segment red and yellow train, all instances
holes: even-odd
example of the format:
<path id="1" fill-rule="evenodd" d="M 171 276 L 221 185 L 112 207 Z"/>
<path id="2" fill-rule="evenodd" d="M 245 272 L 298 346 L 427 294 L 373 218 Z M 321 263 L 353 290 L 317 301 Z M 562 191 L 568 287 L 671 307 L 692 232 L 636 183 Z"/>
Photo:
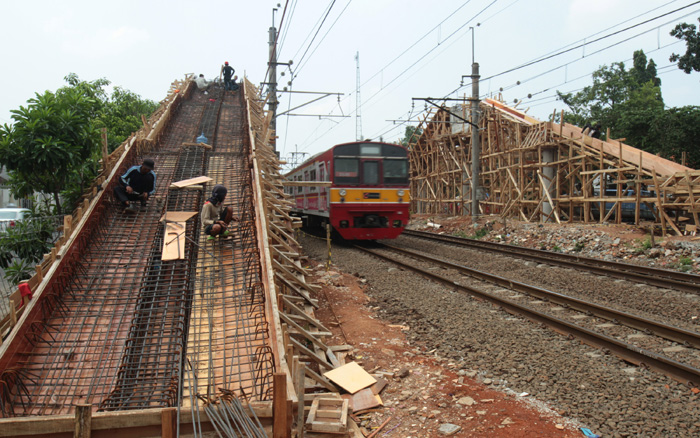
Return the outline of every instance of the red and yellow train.
<path id="1" fill-rule="evenodd" d="M 402 233 L 409 220 L 409 207 L 410 203 L 408 153 L 405 147 L 394 144 L 361 141 L 336 145 L 328 150 L 313 156 L 285 176 L 290 183 L 285 190 L 295 199 L 293 213 L 304 218 L 308 226 L 317 226 L 329 223 L 338 234 L 348 240 L 394 239 Z"/>

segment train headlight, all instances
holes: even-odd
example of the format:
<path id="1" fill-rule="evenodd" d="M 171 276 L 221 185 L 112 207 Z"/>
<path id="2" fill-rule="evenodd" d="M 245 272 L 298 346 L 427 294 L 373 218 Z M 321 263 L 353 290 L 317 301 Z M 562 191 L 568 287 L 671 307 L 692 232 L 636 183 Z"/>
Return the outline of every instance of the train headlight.
<path id="1" fill-rule="evenodd" d="M 347 193 L 345 189 L 341 189 L 339 192 L 340 196 L 346 196 Z"/>
<path id="2" fill-rule="evenodd" d="M 398 190 L 397 194 L 399 197 L 403 197 L 405 193 L 404 194 L 404 190 Z"/>

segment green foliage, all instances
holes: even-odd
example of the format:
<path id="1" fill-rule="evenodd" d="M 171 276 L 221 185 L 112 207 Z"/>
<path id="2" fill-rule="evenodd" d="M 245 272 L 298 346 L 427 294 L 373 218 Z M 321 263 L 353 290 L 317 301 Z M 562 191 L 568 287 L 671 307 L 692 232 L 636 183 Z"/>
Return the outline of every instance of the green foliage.
<path id="1" fill-rule="evenodd" d="M 103 108 L 98 120 L 98 126 L 108 128 L 108 148 L 110 152 L 114 150 L 130 136 L 134 132 L 141 128 L 142 124 L 141 115 L 147 116 L 154 112 L 158 107 L 157 103 L 147 99 L 143 99 L 138 95 L 130 91 L 119 87 L 115 87 L 109 99 L 105 99 Z"/>
<path id="2" fill-rule="evenodd" d="M 52 194 L 58 213 L 72 210 L 72 206 L 97 174 L 101 152 L 100 128 L 107 128 L 110 151 L 115 148 L 142 125 L 140 115 L 148 115 L 157 108 L 157 104 L 117 86 L 110 97 L 103 89 L 111 83 L 104 78 L 93 81 L 81 81 L 76 74 L 70 73 L 65 79 L 68 85 L 54 92 L 47 91 L 28 100 L 28 105 L 12 111 L 13 124 L 0 127 L 0 166 L 5 166 L 9 172 L 11 190 L 15 196 L 26 197 L 37 191 Z M 62 207 L 62 198 L 67 201 L 66 207 Z"/>
<path id="3" fill-rule="evenodd" d="M 467 238 L 469 237 L 464 231 L 460 230 L 453 232 L 453 236 L 463 238 Z"/>
<path id="4" fill-rule="evenodd" d="M 669 159 L 679 162 L 685 150 L 687 156 L 686 165 L 692 168 L 700 167 L 700 106 L 686 106 L 682 107 L 670 108 L 659 115 L 652 121 L 648 134 L 650 139 L 648 143 L 654 142 L 656 147 L 653 151 Z"/>
<path id="5" fill-rule="evenodd" d="M 476 230 L 475 234 L 472 237 L 477 240 L 482 238 L 489 234 L 489 230 L 485 228 L 481 228 L 477 230 Z"/>
<path id="6" fill-rule="evenodd" d="M 576 252 L 579 252 L 583 250 L 585 246 L 586 245 L 582 242 L 576 242 L 576 243 L 573 250 Z"/>
<path id="7" fill-rule="evenodd" d="M 680 265 L 683 266 L 692 265 L 693 263 L 693 259 L 688 257 L 681 257 L 679 261 Z"/>
<path id="8" fill-rule="evenodd" d="M 560 252 L 562 252 L 562 248 L 555 244 L 552 250 L 554 252 L 562 253 Z"/>
<path id="9" fill-rule="evenodd" d="M 623 62 L 614 63 L 610 66 L 603 66 L 592 74 L 593 84 L 576 93 L 558 93 L 559 98 L 570 108 L 570 114 L 565 114 L 565 121 L 582 127 L 587 124 L 601 124 L 603 130 L 610 128 L 615 137 L 633 138 L 640 129 L 644 132 L 648 131 L 649 119 L 664 109 L 660 88 L 660 81 L 656 74 L 656 67 L 653 60 L 648 61 L 642 50 L 634 52 L 633 68 L 627 71 Z M 639 144 L 628 141 L 634 145 Z"/>
<path id="10" fill-rule="evenodd" d="M 31 195 L 35 191 L 53 194 L 58 211 L 61 211 L 59 195 L 71 180 L 77 177 L 74 168 L 84 162 L 93 158 L 98 150 L 99 133 L 91 123 L 91 117 L 98 103 L 74 87 L 55 94 L 47 91 L 28 100 L 28 106 L 11 111 L 14 124 L 0 127 L 0 165 L 4 165 L 10 173 L 10 185 L 15 195 L 23 197 Z"/>
<path id="11" fill-rule="evenodd" d="M 647 237 L 641 242 L 641 246 L 642 250 L 647 250 L 651 248 L 652 248 L 652 246 L 651 237 Z"/>
<path id="12" fill-rule="evenodd" d="M 21 259 L 17 259 L 12 262 L 5 270 L 5 278 L 8 282 L 14 286 L 18 285 L 22 280 L 27 280 L 32 277 L 33 271 L 33 265 L 32 265 Z"/>
<path id="13" fill-rule="evenodd" d="M 696 31 L 696 27 L 694 24 L 682 23 L 676 26 L 669 34 L 686 42 L 686 54 L 680 55 L 673 53 L 669 59 L 672 62 L 678 62 L 678 68 L 689 74 L 693 71 L 700 71 L 700 31 Z"/>
<path id="14" fill-rule="evenodd" d="M 405 130 L 404 138 L 400 139 L 400 144 L 406 147 L 413 143 L 416 143 L 418 139 L 421 135 L 422 131 L 419 127 L 407 126 Z"/>
<path id="15" fill-rule="evenodd" d="M 41 260 L 43 256 L 52 246 L 52 238 L 55 231 L 55 227 L 51 218 L 31 218 L 20 221 L 17 221 L 15 227 L 8 227 L 4 232 L 0 233 L 0 267 L 7 268 L 11 263 L 13 259 L 21 259 L 29 263 L 35 263 Z"/>
<path id="16" fill-rule="evenodd" d="M 687 155 L 687 165 L 695 167 L 700 161 L 700 107 L 692 106 L 665 109 L 660 88 L 660 82 L 656 72 L 656 64 L 640 50 L 634 53 L 633 66 L 630 70 L 626 69 L 623 63 L 614 63 L 609 66 L 603 66 L 593 74 L 593 84 L 576 93 L 563 94 L 558 92 L 559 98 L 570 108 L 570 113 L 565 115 L 565 121 L 581 127 L 587 124 L 600 123 L 604 132 L 609 127 L 613 138 L 625 138 L 628 144 L 671 160 L 679 161 L 684 151 Z"/>

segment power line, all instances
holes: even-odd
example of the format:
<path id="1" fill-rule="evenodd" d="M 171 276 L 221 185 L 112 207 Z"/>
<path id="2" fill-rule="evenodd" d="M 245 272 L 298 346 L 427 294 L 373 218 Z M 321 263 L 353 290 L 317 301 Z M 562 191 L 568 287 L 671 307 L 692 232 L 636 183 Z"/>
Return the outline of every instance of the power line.
<path id="1" fill-rule="evenodd" d="M 281 22 L 280 27 L 281 30 L 280 33 L 281 35 L 279 44 L 278 53 L 281 53 L 288 34 L 291 23 L 298 3 L 297 0 L 292 0 L 291 10 L 290 11 L 289 18 L 286 22 L 284 27 Z"/>
<path id="2" fill-rule="evenodd" d="M 294 77 L 295 77 L 299 74 L 301 70 L 308 62 L 311 58 L 315 52 L 320 46 L 343 14 L 346 10 L 350 4 L 352 0 L 348 0 L 347 4 L 336 18 L 335 20 L 328 29 L 309 56 L 304 64 L 300 65 L 296 71 L 295 70 Z"/>
<path id="3" fill-rule="evenodd" d="M 297 64 L 301 65 L 307 53 L 321 29 L 334 5 L 337 0 L 333 0 L 326 11 L 326 12 L 312 39 L 308 45 L 302 56 L 297 63 Z M 296 74 L 292 77 L 296 77 Z"/>
<path id="4" fill-rule="evenodd" d="M 699 0 L 687 5 L 649 19 L 645 20 L 641 22 L 598 38 L 591 41 L 582 43 L 564 50 L 562 50 L 544 57 L 531 61 L 521 65 L 487 77 L 481 80 L 486 80 L 530 66 L 538 63 L 572 51 L 583 47 L 587 45 L 595 43 L 616 35 L 640 26 L 664 17 L 679 11 L 683 10 L 700 3 L 700 0 Z"/>
<path id="5" fill-rule="evenodd" d="M 497 2 L 497 0 L 494 0 L 487 5 L 444 39 L 430 49 L 417 60 L 392 79 L 388 84 L 378 91 L 376 92 L 360 105 L 360 109 L 365 106 L 375 97 L 411 69 L 417 64 L 424 59 L 446 41 L 453 37 L 458 32 L 468 25 L 471 22 Z M 334 125 L 320 136 L 322 137 L 334 129 L 338 125 Z M 469 0 L 458 9 L 458 10 L 469 2 Z M 439 26 L 439 25 L 432 29 L 429 33 Z M 443 24 L 444 20 L 439 24 Z M 303 144 L 307 141 L 305 140 L 302 144 Z M 351 115 L 354 111 L 350 113 Z M 307 139 L 311 137 L 307 137 Z"/>

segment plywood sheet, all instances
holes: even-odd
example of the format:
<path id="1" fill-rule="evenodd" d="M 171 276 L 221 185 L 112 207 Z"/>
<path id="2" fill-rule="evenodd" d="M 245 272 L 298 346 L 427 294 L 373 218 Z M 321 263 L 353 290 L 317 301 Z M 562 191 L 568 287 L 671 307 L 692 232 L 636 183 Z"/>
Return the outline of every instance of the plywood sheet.
<path id="1" fill-rule="evenodd" d="M 212 178 L 205 176 L 200 176 L 198 177 L 192 178 L 175 182 L 171 184 L 171 188 L 172 187 L 182 188 L 191 185 L 200 184 L 212 181 Z"/>
<path id="2" fill-rule="evenodd" d="M 355 362 L 351 362 L 347 364 L 334 369 L 325 373 L 324 376 L 336 384 L 350 393 L 353 394 L 377 382 L 376 379 L 367 372 L 359 365 Z"/>
<path id="3" fill-rule="evenodd" d="M 374 394 L 371 388 L 366 388 L 359 391 L 352 395 L 352 408 L 353 412 L 363 411 L 364 410 L 373 408 L 384 405 L 383 404 L 380 396 Z"/>
<path id="4" fill-rule="evenodd" d="M 165 261 L 183 259 L 185 255 L 185 238 L 186 222 L 170 222 L 165 224 L 165 233 L 161 260 Z"/>
<path id="5" fill-rule="evenodd" d="M 160 219 L 160 221 L 166 220 L 172 222 L 184 222 L 197 215 L 197 212 L 175 211 L 167 211 Z"/>

